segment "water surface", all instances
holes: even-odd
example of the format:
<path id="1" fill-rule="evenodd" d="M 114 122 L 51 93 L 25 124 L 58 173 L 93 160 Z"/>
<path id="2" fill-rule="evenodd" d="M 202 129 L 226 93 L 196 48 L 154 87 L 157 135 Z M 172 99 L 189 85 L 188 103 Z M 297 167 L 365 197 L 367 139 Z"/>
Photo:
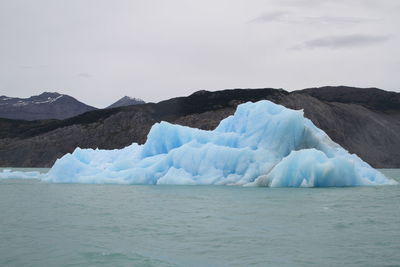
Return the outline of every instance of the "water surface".
<path id="1" fill-rule="evenodd" d="M 229 186 L 139 186 L 109 185 L 53 184 L 30 180 L 9 179 L 0 181 L 0 266 L 236 266 L 398 266 L 400 262 L 400 186 L 333 188 L 252 188 Z M 400 180 L 400 169 L 382 170 L 387 176 Z"/>

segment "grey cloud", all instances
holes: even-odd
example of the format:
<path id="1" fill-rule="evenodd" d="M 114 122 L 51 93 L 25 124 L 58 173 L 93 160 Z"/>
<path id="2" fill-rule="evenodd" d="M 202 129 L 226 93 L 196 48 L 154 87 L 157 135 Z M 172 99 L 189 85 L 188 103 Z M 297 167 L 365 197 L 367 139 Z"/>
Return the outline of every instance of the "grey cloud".
<path id="1" fill-rule="evenodd" d="M 21 69 L 41 69 L 49 67 L 46 65 L 19 65 L 21 66 L 17 66 Z"/>
<path id="2" fill-rule="evenodd" d="M 278 5 L 283 6 L 301 8 L 316 8 L 324 6 L 329 6 L 333 5 L 338 6 L 344 6 L 365 7 L 374 8 L 392 3 L 396 2 L 398 0 L 378 0 L 380 1 L 374 0 L 275 0 L 274 3 Z"/>
<path id="3" fill-rule="evenodd" d="M 371 19 L 364 18 L 348 17 L 335 17 L 325 16 L 322 16 L 318 17 L 304 17 L 303 20 L 304 22 L 309 23 L 328 24 L 358 24 L 368 22 L 373 20 Z"/>
<path id="4" fill-rule="evenodd" d="M 84 78 L 92 78 L 93 76 L 91 74 L 87 73 L 79 73 L 78 76 Z"/>
<path id="5" fill-rule="evenodd" d="M 22 65 L 20 66 L 19 67 L 19 68 L 24 69 L 31 69 L 35 67 L 28 65 Z"/>
<path id="6" fill-rule="evenodd" d="M 278 21 L 282 21 L 284 18 L 285 17 L 289 16 L 290 14 L 289 12 L 281 11 L 277 11 L 273 12 L 265 13 L 264 14 L 257 17 L 251 20 L 250 22 L 261 23 L 266 23 Z"/>
<path id="7" fill-rule="evenodd" d="M 328 36 L 315 39 L 307 41 L 299 46 L 293 47 L 296 49 L 303 49 L 324 48 L 328 48 L 332 49 L 341 48 L 353 47 L 364 46 L 372 45 L 382 43 L 387 41 L 391 38 L 388 36 L 370 35 L 354 34 L 353 35 L 333 36 Z"/>
<path id="8" fill-rule="evenodd" d="M 333 1 L 334 0 L 275 0 L 275 3 L 282 6 L 298 7 L 303 8 L 301 7 L 309 8 L 311 7 L 312 8 L 320 6 Z"/>
<path id="9" fill-rule="evenodd" d="M 301 16 L 294 14 L 290 12 L 280 11 L 273 12 L 265 13 L 264 14 L 255 18 L 250 21 L 252 23 L 270 23 L 275 22 L 295 24 L 325 24 L 340 25 L 358 24 L 373 21 L 377 21 L 370 19 L 366 18 L 350 17 L 343 17 L 323 16 L 311 17 Z"/>

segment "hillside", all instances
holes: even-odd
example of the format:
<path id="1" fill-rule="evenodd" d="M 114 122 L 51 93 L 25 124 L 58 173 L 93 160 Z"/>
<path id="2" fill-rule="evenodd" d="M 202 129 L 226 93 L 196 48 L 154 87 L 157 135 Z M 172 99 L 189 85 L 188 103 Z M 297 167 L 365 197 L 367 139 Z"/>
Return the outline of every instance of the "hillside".
<path id="1" fill-rule="evenodd" d="M 84 148 L 103 148 L 108 149 L 121 148 L 134 142 L 144 143 L 150 127 L 161 120 L 203 129 L 214 129 L 220 120 L 232 114 L 239 103 L 267 99 L 290 108 L 304 109 L 305 116 L 309 118 L 319 127 L 328 133 L 330 137 L 352 153 L 356 153 L 363 159 L 375 167 L 400 167 L 400 109 L 399 100 L 400 94 L 373 88 L 366 89 L 347 87 L 324 87 L 301 90 L 290 93 L 281 89 L 244 89 L 226 90 L 214 92 L 200 91 L 186 97 L 175 98 L 157 103 L 153 103 L 93 111 L 65 120 L 36 121 L 32 122 L 0 119 L 0 166 L 33 166 L 38 167 L 51 166 L 57 158 L 66 153 L 71 152 L 78 146 Z"/>

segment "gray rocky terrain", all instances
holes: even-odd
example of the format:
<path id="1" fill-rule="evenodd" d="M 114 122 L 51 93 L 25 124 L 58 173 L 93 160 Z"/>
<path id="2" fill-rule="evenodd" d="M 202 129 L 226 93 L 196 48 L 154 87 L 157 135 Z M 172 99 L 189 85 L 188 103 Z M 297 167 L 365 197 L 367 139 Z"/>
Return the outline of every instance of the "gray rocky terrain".
<path id="1" fill-rule="evenodd" d="M 351 152 L 355 153 L 374 167 L 383 168 L 400 168 L 400 94 L 374 88 L 330 87 L 322 87 L 290 92 L 280 89 L 241 89 L 217 91 L 216 92 L 200 91 L 186 97 L 175 98 L 157 103 L 153 103 L 93 111 L 65 120 L 35 121 L 21 121 L 0 119 L 0 166 L 25 167 L 50 167 L 56 159 L 67 153 L 72 152 L 76 147 L 112 149 L 121 148 L 135 142 L 144 143 L 148 132 L 153 124 L 162 120 L 183 125 L 209 130 L 214 129 L 222 119 L 232 114 L 239 103 L 266 99 L 293 109 L 303 109 L 306 116 L 322 129 L 335 141 Z"/>

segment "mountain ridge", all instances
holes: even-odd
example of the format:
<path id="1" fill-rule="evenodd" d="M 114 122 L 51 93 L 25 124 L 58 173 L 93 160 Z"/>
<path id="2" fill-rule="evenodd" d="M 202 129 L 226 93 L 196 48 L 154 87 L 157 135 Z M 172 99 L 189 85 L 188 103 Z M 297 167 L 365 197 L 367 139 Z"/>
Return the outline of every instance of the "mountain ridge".
<path id="1" fill-rule="evenodd" d="M 8 119 L 36 120 L 57 119 L 64 119 L 76 116 L 88 111 L 96 110 L 96 108 L 83 103 L 68 95 L 55 92 L 43 92 L 43 93 L 26 98 L 11 97 L 5 96 L 0 96 L 0 117 Z"/>
<path id="2" fill-rule="evenodd" d="M 31 122 L 0 119 L 0 166 L 26 166 L 42 167 L 51 166 L 58 157 L 73 151 L 75 147 L 112 149 L 121 148 L 135 142 L 144 143 L 150 127 L 155 123 L 163 120 L 173 123 L 209 130 L 214 129 L 222 119 L 233 114 L 238 104 L 249 101 L 253 102 L 264 99 L 295 109 L 303 109 L 306 117 L 312 120 L 315 125 L 323 130 L 335 141 L 351 152 L 356 154 L 375 167 L 400 167 L 400 107 L 397 103 L 400 94 L 377 89 L 372 92 L 367 89 L 349 87 L 321 87 L 321 92 L 316 93 L 314 88 L 288 92 L 282 89 L 265 88 L 261 89 L 230 89 L 212 92 L 206 91 L 198 91 L 186 97 L 178 97 L 156 103 L 152 103 L 92 111 L 64 120 L 35 121 Z M 331 96 L 337 88 L 341 91 L 350 90 L 339 98 Z M 365 100 L 363 94 L 374 96 Z"/>

